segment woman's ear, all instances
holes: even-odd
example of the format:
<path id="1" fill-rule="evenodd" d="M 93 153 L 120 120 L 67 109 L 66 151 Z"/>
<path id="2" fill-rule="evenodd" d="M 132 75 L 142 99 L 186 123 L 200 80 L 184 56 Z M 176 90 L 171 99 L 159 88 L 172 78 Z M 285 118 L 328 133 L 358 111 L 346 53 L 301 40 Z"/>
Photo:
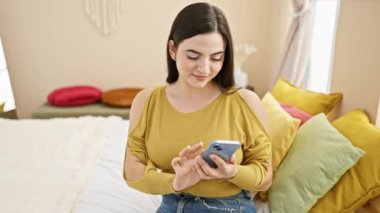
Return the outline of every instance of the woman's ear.
<path id="1" fill-rule="evenodd" d="M 176 52 L 177 50 L 175 44 L 173 40 L 169 40 L 168 45 L 168 46 L 169 53 L 171 57 L 175 62 L 176 58 Z"/>

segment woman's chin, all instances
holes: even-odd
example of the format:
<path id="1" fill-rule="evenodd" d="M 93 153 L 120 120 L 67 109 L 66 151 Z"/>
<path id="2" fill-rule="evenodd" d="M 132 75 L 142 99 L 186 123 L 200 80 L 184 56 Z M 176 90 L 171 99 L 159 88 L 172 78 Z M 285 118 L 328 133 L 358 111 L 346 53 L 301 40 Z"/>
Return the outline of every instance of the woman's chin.
<path id="1" fill-rule="evenodd" d="M 202 88 L 206 87 L 206 86 L 208 83 L 208 81 L 204 81 L 202 82 L 199 81 L 195 82 L 191 82 L 189 83 L 192 87 L 197 88 Z"/>

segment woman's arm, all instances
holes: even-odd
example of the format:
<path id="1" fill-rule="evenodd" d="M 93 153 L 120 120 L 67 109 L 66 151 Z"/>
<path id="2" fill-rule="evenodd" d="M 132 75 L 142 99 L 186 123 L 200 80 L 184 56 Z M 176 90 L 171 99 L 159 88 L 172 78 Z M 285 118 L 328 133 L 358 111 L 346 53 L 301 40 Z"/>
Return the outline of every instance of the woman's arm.
<path id="1" fill-rule="evenodd" d="M 145 153 L 146 149 L 143 136 L 139 135 L 131 135 L 132 132 L 137 125 L 143 112 L 145 105 L 153 90 L 153 88 L 148 88 L 138 93 L 133 102 L 131 107 L 130 114 L 130 121 L 128 141 L 128 145 L 125 153 L 124 168 L 123 175 L 126 182 L 128 186 L 135 189 L 146 193 L 153 194 L 166 194 L 174 192 L 172 185 L 174 177 L 174 174 L 159 172 L 154 164 L 149 159 L 145 158 L 139 159 L 134 152 L 139 153 Z"/>
<path id="2" fill-rule="evenodd" d="M 268 123 L 269 123 L 266 116 L 265 111 L 262 105 L 260 98 L 253 92 L 249 90 L 246 89 L 242 89 L 238 91 L 242 97 L 247 103 L 251 108 L 261 123 L 265 131 L 268 133 L 270 128 Z M 273 170 L 272 172 L 272 159 L 269 160 L 269 165 L 266 178 L 262 181 L 260 185 L 259 185 L 254 188 L 258 191 L 263 191 L 268 190 L 272 183 Z"/>
<path id="3" fill-rule="evenodd" d="M 139 180 L 143 178 L 145 172 L 146 164 L 140 161 L 136 156 L 131 153 L 129 149 L 126 149 L 125 155 L 124 168 L 124 176 L 126 180 L 132 180 L 130 181 Z M 152 92 L 154 88 L 149 88 L 143 90 L 137 94 L 132 103 L 131 109 L 130 111 L 130 115 L 129 134 L 136 126 L 139 120 L 144 108 L 144 106 L 148 98 Z"/>

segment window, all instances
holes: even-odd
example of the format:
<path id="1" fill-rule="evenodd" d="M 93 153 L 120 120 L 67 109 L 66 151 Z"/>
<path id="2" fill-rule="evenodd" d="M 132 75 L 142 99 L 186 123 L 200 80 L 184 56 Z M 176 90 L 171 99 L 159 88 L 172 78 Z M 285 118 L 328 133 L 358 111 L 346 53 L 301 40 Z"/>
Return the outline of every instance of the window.
<path id="1" fill-rule="evenodd" d="M 337 21 L 336 21 L 338 13 L 339 5 L 339 0 L 316 0 L 315 16 L 315 20 L 313 32 L 312 44 L 309 68 L 306 83 L 306 88 L 313 91 L 326 93 L 330 92 L 330 82 L 335 36 Z"/>
<path id="2" fill-rule="evenodd" d="M 10 80 L 7 68 L 7 66 L 3 49 L 2 43 L 0 37 L 0 103 L 5 103 L 4 110 L 5 111 L 7 111 L 15 109 L 15 103 L 13 94 Z"/>

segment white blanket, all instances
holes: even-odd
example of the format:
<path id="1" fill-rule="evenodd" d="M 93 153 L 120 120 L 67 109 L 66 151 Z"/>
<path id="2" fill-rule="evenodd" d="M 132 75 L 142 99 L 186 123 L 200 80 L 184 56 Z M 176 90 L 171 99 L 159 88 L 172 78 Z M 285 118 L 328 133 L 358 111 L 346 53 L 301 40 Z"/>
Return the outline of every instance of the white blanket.
<path id="1" fill-rule="evenodd" d="M 80 118 L 72 118 L 45 120 L 13 120 L 0 119 L 0 212 L 71 212 L 78 202 L 80 195 L 86 184 L 87 180 L 99 157 L 102 144 L 110 136 L 111 128 L 122 121 L 117 117 L 82 117 Z"/>
<path id="2" fill-rule="evenodd" d="M 77 213 L 129 213 L 154 213 L 159 206 L 161 201 L 161 195 L 151 195 L 140 192 L 128 187 L 123 178 L 123 168 L 129 121 L 123 121 L 120 125 L 114 128 L 111 139 L 105 142 L 103 151 L 95 170 L 92 173 L 86 188 L 82 194 L 78 205 L 74 212 Z"/>

